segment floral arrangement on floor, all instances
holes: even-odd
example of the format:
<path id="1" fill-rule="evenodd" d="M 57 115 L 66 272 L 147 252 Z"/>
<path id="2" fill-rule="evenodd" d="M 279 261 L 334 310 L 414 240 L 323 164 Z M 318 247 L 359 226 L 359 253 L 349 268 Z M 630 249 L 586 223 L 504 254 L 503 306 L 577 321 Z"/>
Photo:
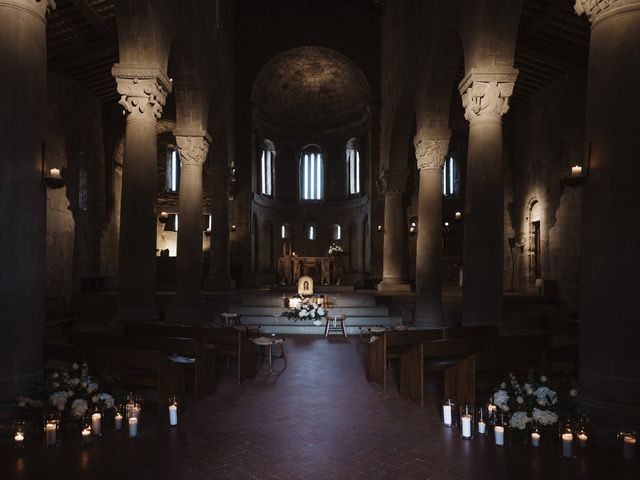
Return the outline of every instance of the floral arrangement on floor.
<path id="1" fill-rule="evenodd" d="M 327 255 L 328 256 L 334 256 L 345 255 L 346 253 L 343 248 L 339 245 L 335 243 L 331 243 L 328 250 Z"/>
<path id="2" fill-rule="evenodd" d="M 530 371 L 525 378 L 518 378 L 514 373 L 510 374 L 508 382 L 503 382 L 491 397 L 492 403 L 501 411 L 506 413 L 510 416 L 509 423 L 516 430 L 524 431 L 535 423 L 541 428 L 551 427 L 557 424 L 561 415 L 567 414 L 572 407 L 573 401 L 577 395 L 577 390 L 573 389 L 568 390 L 567 398 L 561 399 L 557 387 L 553 387 L 547 376 L 539 376 Z"/>
<path id="3" fill-rule="evenodd" d="M 16 397 L 16 406 L 19 419 L 26 420 L 41 421 L 44 415 L 48 413 L 56 413 L 60 415 L 62 428 L 66 430 L 77 430 L 86 415 L 97 409 L 102 411 L 114 408 L 115 404 L 114 396 L 101 390 L 98 381 L 89 374 L 89 370 L 86 362 L 81 365 L 74 363 L 69 369 L 61 367 L 47 374 L 46 383 L 32 388 L 27 394 Z M 117 383 L 117 379 L 112 376 L 107 379 L 105 383 Z"/>
<path id="4" fill-rule="evenodd" d="M 298 296 L 293 298 L 300 299 L 293 302 L 291 307 L 286 313 L 287 318 L 292 319 L 295 321 L 302 320 L 311 320 L 318 321 L 323 318 L 326 318 L 328 311 L 323 306 L 311 301 L 308 297 Z"/>

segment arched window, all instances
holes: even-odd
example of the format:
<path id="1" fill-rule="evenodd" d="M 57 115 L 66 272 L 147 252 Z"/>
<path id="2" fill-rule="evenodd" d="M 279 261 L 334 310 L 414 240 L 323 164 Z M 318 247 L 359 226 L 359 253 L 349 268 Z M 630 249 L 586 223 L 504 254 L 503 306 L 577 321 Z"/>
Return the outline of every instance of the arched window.
<path id="1" fill-rule="evenodd" d="M 180 172 L 180 161 L 178 152 L 175 147 L 170 147 L 167 152 L 166 177 L 166 191 L 173 193 L 178 192 L 179 188 Z"/>
<path id="2" fill-rule="evenodd" d="M 274 165 L 276 151 L 274 143 L 269 140 L 264 140 L 261 156 L 260 183 L 260 193 L 264 195 L 273 196 Z"/>
<path id="3" fill-rule="evenodd" d="M 449 158 L 445 160 L 443 171 L 442 179 L 443 191 L 443 195 L 448 196 L 454 196 L 458 194 L 459 179 L 458 174 L 457 163 L 453 157 L 449 157 Z"/>
<path id="4" fill-rule="evenodd" d="M 360 159 L 357 147 L 356 139 L 352 138 L 347 143 L 346 152 L 347 174 L 348 186 L 350 195 L 359 194 L 360 192 Z"/>
<path id="5" fill-rule="evenodd" d="M 332 226 L 332 236 L 333 240 L 341 240 L 341 226 L 337 224 L 336 224 Z"/>
<path id="6" fill-rule="evenodd" d="M 289 239 L 290 237 L 290 226 L 287 224 L 282 224 L 280 227 L 280 235 L 281 239 Z"/>
<path id="7" fill-rule="evenodd" d="M 310 146 L 303 150 L 301 156 L 301 196 L 303 200 L 321 200 L 323 188 L 323 160 L 322 153 L 317 146 Z"/>
<path id="8" fill-rule="evenodd" d="M 315 240 L 317 237 L 317 230 L 315 225 L 312 224 L 307 227 L 307 238 L 310 240 Z"/>

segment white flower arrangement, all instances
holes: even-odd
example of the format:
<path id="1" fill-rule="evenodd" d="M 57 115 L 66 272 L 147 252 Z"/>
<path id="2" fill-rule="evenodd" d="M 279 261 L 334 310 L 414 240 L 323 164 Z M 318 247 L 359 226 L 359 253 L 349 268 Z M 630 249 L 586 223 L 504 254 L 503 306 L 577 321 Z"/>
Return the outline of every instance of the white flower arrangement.
<path id="1" fill-rule="evenodd" d="M 520 430 L 525 430 L 528 423 L 532 420 L 527 414 L 527 412 L 523 411 L 518 411 L 513 414 L 510 419 L 509 422 L 511 426 Z"/>
<path id="2" fill-rule="evenodd" d="M 556 424 L 558 420 L 558 415 L 552 411 L 546 410 L 541 410 L 537 408 L 534 408 L 532 414 L 533 420 L 544 426 L 548 426 Z"/>
<path id="3" fill-rule="evenodd" d="M 324 307 L 317 304 L 302 296 L 299 301 L 294 302 L 292 307 L 286 312 L 287 317 L 295 321 L 300 320 L 305 320 L 309 319 L 314 320 L 318 320 L 326 317 L 328 312 Z"/>
<path id="4" fill-rule="evenodd" d="M 86 400 L 82 399 L 75 399 L 71 405 L 71 415 L 77 419 L 82 418 L 87 412 L 88 408 L 88 404 Z"/>
<path id="5" fill-rule="evenodd" d="M 338 255 L 342 255 L 345 254 L 344 249 L 339 245 L 335 243 L 331 243 L 329 247 L 327 255 L 330 256 Z"/>

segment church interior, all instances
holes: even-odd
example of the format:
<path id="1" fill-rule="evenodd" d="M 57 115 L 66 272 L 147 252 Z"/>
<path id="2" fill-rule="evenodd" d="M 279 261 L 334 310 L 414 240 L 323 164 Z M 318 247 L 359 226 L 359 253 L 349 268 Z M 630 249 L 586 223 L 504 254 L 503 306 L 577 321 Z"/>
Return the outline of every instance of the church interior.
<path id="1" fill-rule="evenodd" d="M 640 478 L 640 388 L 638 279 L 640 222 L 632 211 L 639 168 L 640 0 L 0 0 L 0 167 L 0 215 L 10 230 L 0 236 L 0 478 L 268 479 L 393 479 Z"/>

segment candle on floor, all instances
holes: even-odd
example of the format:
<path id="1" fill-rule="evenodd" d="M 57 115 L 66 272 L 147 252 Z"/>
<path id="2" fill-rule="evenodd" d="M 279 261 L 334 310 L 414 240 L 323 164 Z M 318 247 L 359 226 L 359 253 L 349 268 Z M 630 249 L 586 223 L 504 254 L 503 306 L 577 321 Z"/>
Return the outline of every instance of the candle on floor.
<path id="1" fill-rule="evenodd" d="M 21 432 L 17 432 L 14 437 L 15 444 L 17 448 L 22 448 L 24 445 L 24 434 Z"/>
<path id="2" fill-rule="evenodd" d="M 128 419 L 129 433 L 129 438 L 133 438 L 137 437 L 138 433 L 138 420 L 136 417 L 132 417 Z"/>
<path id="3" fill-rule="evenodd" d="M 477 426 L 478 428 L 478 434 L 483 435 L 487 434 L 486 433 L 486 424 L 483 420 L 479 421 Z"/>
<path id="4" fill-rule="evenodd" d="M 561 438 L 562 440 L 562 457 L 569 458 L 573 456 L 573 434 L 569 433 L 563 433 Z"/>
<path id="5" fill-rule="evenodd" d="M 97 412 L 92 414 L 91 421 L 91 429 L 94 435 L 97 436 L 101 435 L 101 421 L 102 415 Z"/>
<path id="6" fill-rule="evenodd" d="M 636 437 L 632 435 L 625 435 L 623 439 L 623 457 L 630 460 L 634 459 L 636 442 Z"/>
<path id="7" fill-rule="evenodd" d="M 117 412 L 114 418 L 115 420 L 115 429 L 119 431 L 120 430 L 122 429 L 122 425 L 123 417 L 120 413 L 121 412 Z"/>
<path id="8" fill-rule="evenodd" d="M 168 407 L 169 409 L 169 422 L 171 426 L 176 426 L 178 423 L 178 416 L 177 405 L 173 404 Z"/>
<path id="9" fill-rule="evenodd" d="M 571 168 L 571 173 L 572 177 L 577 177 L 581 176 L 582 172 L 582 167 L 577 165 Z"/>
<path id="10" fill-rule="evenodd" d="M 500 426 L 495 426 L 494 428 L 495 444 L 500 446 L 504 446 L 504 427 Z"/>
<path id="11" fill-rule="evenodd" d="M 578 445 L 582 448 L 583 448 L 587 447 L 588 441 L 588 436 L 586 433 L 582 432 L 578 434 Z"/>
<path id="12" fill-rule="evenodd" d="M 452 424 L 452 410 L 450 405 L 443 405 L 443 423 L 447 426 L 451 426 Z"/>
<path id="13" fill-rule="evenodd" d="M 461 417 L 462 433 L 462 437 L 465 438 L 471 438 L 472 434 L 471 435 L 472 429 L 471 430 L 472 419 L 470 415 L 466 415 Z"/>
<path id="14" fill-rule="evenodd" d="M 45 442 L 47 446 L 51 446 L 56 444 L 57 442 L 57 428 L 56 424 L 52 423 L 47 423 L 45 426 Z"/>
<path id="15" fill-rule="evenodd" d="M 81 432 L 82 438 L 82 442 L 83 444 L 88 443 L 91 441 L 91 436 L 92 432 L 90 427 L 85 427 Z"/>
<path id="16" fill-rule="evenodd" d="M 540 446 L 541 436 L 538 432 L 532 432 L 531 435 L 531 443 L 532 447 L 538 448 Z"/>

